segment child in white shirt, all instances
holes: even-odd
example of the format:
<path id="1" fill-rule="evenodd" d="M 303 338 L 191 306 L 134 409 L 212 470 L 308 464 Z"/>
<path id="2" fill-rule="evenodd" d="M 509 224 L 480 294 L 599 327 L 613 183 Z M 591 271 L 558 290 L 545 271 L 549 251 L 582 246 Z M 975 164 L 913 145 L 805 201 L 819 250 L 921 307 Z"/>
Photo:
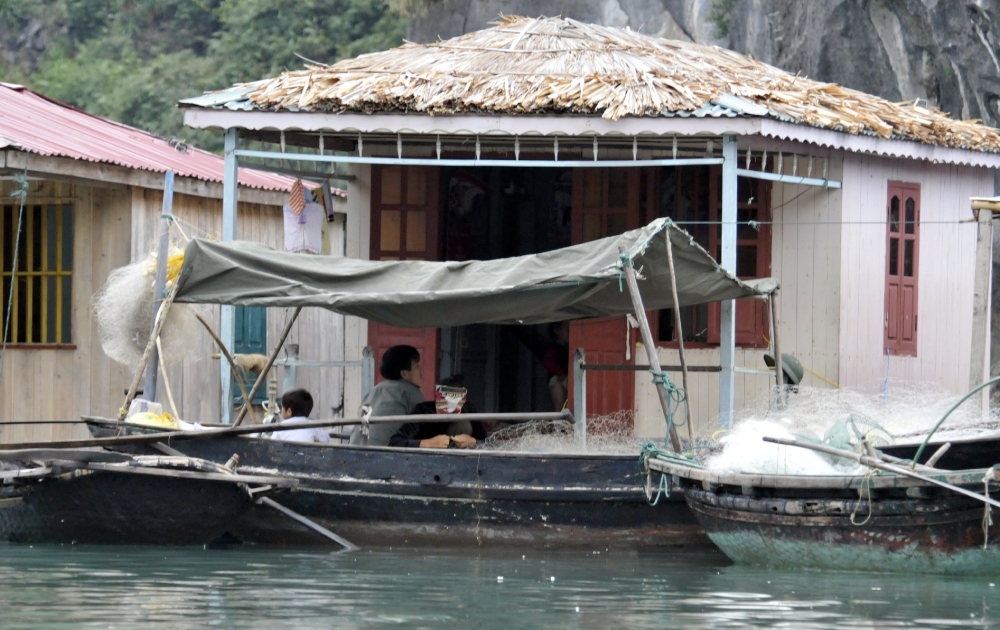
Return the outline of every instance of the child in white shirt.
<path id="1" fill-rule="evenodd" d="M 284 393 L 281 402 L 283 423 L 290 423 L 307 422 L 313 407 L 313 399 L 307 391 L 302 389 L 298 389 Z M 303 442 L 317 442 L 326 443 L 330 441 L 330 437 L 323 428 L 303 428 L 272 432 L 271 440 Z"/>

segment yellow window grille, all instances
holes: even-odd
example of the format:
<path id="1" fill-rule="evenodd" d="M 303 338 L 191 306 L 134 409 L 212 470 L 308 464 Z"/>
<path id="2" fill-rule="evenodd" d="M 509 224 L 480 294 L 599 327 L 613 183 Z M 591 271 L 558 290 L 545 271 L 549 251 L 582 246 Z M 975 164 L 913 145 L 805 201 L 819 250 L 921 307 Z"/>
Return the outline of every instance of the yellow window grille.
<path id="1" fill-rule="evenodd" d="M 2 296 L 0 300 L 0 334 L 4 330 L 8 309 L 8 298 L 11 302 L 8 344 L 71 344 L 73 242 L 73 206 L 69 203 L 31 203 L 30 197 L 24 211 L 17 265 L 14 273 L 14 259 L 18 225 L 19 203 L 4 203 L 0 215 L 0 258 L 2 262 Z"/>

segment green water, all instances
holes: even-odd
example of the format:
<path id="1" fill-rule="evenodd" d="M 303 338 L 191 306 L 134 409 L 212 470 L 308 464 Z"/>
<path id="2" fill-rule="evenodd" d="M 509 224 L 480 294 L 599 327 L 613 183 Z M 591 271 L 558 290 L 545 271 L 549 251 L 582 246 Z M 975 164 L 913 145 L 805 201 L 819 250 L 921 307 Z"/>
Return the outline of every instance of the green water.
<path id="1" fill-rule="evenodd" d="M 857 628 L 1000 628 L 1000 585 L 1000 569 L 996 578 L 959 578 L 826 572 L 783 572 L 731 565 L 722 555 L 708 553 L 536 552 L 528 550 L 382 550 L 339 553 L 251 548 L 200 549 L 0 545 L 0 628 L 464 628 L 510 630 L 516 628 L 783 628 L 806 629 Z"/>

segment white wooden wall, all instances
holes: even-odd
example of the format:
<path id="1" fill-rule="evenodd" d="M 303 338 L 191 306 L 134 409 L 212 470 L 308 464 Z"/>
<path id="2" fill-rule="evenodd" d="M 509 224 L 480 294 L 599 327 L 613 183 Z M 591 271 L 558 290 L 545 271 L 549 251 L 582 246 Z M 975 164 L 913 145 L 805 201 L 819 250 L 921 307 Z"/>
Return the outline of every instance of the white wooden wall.
<path id="1" fill-rule="evenodd" d="M 843 182 L 844 208 L 842 273 L 840 361 L 840 379 L 842 386 L 869 393 L 879 392 L 888 373 L 889 379 L 913 382 L 933 382 L 956 393 L 965 393 L 968 384 L 976 229 L 975 223 L 956 223 L 973 217 L 968 199 L 973 196 L 993 196 L 993 176 L 987 169 L 857 155 L 845 157 Z M 920 183 L 921 217 L 919 253 L 918 346 L 917 357 L 886 357 L 884 353 L 884 313 L 887 181 Z"/>
<path id="2" fill-rule="evenodd" d="M 182 418 L 188 421 L 218 421 L 220 400 L 220 369 L 218 360 L 210 357 L 218 351 L 212 339 L 203 329 L 199 329 L 195 352 L 176 364 L 168 367 L 167 374 Z M 343 360 L 344 338 L 343 316 L 318 308 L 304 308 L 292 329 L 286 343 L 298 343 L 300 350 L 299 358 L 304 361 Z M 281 207 L 240 202 L 237 220 L 237 239 L 261 242 L 278 250 L 284 250 L 283 217 Z M 146 189 L 133 189 L 132 259 L 148 256 L 158 235 L 163 192 Z M 333 409 L 341 405 L 343 386 L 342 368 L 318 367 L 299 367 L 296 386 L 309 390 L 314 399 L 313 418 L 330 417 Z M 183 227 L 189 237 L 199 234 L 220 234 L 222 217 L 220 200 L 175 194 L 173 213 L 184 221 Z M 268 351 L 273 348 L 292 309 L 270 308 L 268 312 Z M 326 224 L 326 239 L 333 255 L 341 255 L 343 250 L 342 222 Z M 218 332 L 219 308 L 213 306 L 210 320 Z M 280 369 L 278 374 L 279 392 L 283 378 Z"/>

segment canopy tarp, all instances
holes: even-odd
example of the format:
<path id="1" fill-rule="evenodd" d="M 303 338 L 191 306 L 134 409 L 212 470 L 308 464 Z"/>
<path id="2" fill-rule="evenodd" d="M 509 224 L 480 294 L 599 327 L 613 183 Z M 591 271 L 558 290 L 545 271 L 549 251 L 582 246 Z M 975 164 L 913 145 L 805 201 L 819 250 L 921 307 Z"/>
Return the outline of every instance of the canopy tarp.
<path id="1" fill-rule="evenodd" d="M 651 310 L 673 307 L 664 233 L 671 239 L 681 306 L 731 299 L 764 296 L 778 286 L 772 279 L 740 281 L 721 268 L 689 234 L 663 218 L 644 227 L 619 235 L 539 254 L 484 261 L 374 261 L 281 252 L 253 242 L 213 242 L 196 238 L 187 245 L 176 297 L 177 302 L 277 307 L 317 306 L 397 327 L 442 327 L 481 323 L 504 324 L 534 324 L 571 319 L 620 315 L 634 311 L 621 275 L 620 244 L 640 274 L 638 283 L 645 307 Z"/>

